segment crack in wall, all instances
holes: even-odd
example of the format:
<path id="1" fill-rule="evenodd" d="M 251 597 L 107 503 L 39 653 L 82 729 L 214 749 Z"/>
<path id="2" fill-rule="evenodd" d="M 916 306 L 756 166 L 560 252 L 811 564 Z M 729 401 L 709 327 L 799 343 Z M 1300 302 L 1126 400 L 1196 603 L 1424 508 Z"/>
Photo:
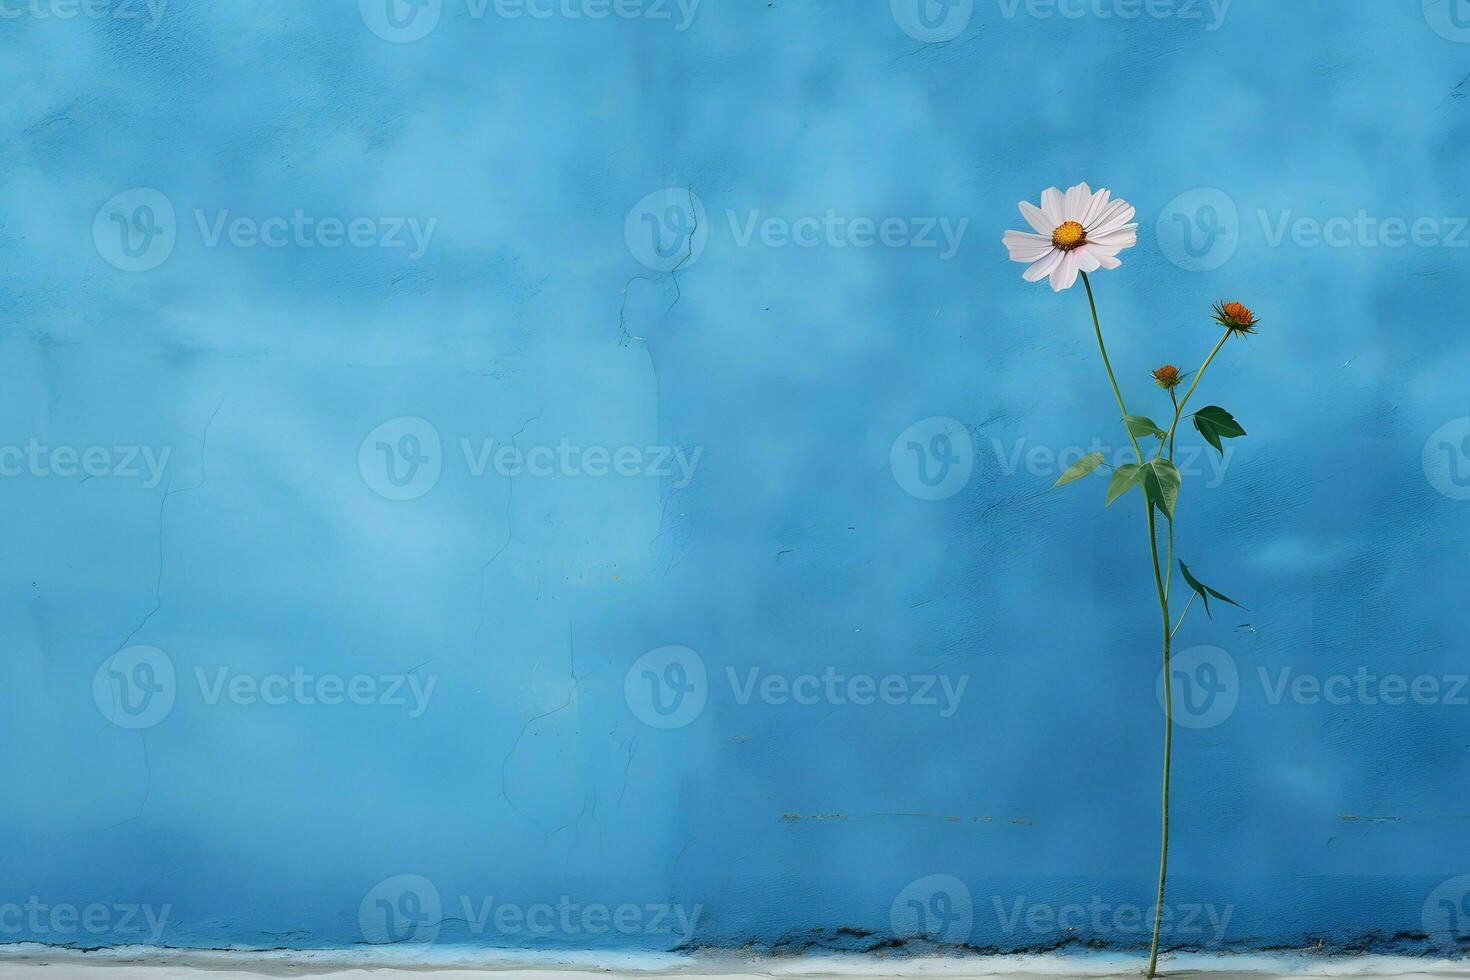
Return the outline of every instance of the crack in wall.
<path id="1" fill-rule="evenodd" d="M 155 583 L 153 607 L 123 639 L 109 657 L 116 657 L 135 638 L 161 609 L 161 593 L 165 570 L 165 534 L 167 505 L 170 498 L 177 494 L 196 491 L 207 483 L 207 449 L 210 430 L 224 403 L 223 397 L 206 422 L 200 437 L 200 481 L 192 486 L 172 490 L 172 475 L 159 502 L 158 531 L 158 569 Z M 151 796 L 152 773 L 146 731 L 137 731 L 142 747 L 145 772 L 144 794 L 134 815 L 99 829 L 104 832 L 123 826 L 140 818 Z"/>
<path id="2" fill-rule="evenodd" d="M 485 602 L 485 580 L 488 570 L 503 554 L 514 540 L 512 517 L 515 481 L 514 477 L 507 474 L 507 495 L 505 509 L 506 536 L 500 546 L 480 568 L 478 597 L 479 601 L 479 617 L 476 627 L 472 652 L 479 649 L 480 640 L 486 617 Z M 511 445 L 519 449 L 517 441 L 530 424 L 541 419 L 546 407 L 544 402 L 537 414 L 523 421 L 520 427 L 511 437 Z"/>
<path id="3" fill-rule="evenodd" d="M 529 822 L 543 833 L 543 846 L 548 843 L 559 829 L 549 832 L 533 817 L 520 809 L 512 798 L 509 790 L 508 767 L 532 725 L 568 709 L 578 700 L 580 693 L 580 681 L 576 674 L 575 659 L 575 645 L 572 624 L 568 623 L 568 646 L 569 660 L 568 673 L 572 686 L 564 703 L 530 718 L 524 723 L 502 761 L 501 768 L 501 788 L 503 797 L 513 813 Z M 584 797 L 583 807 L 585 811 L 586 802 Z"/>

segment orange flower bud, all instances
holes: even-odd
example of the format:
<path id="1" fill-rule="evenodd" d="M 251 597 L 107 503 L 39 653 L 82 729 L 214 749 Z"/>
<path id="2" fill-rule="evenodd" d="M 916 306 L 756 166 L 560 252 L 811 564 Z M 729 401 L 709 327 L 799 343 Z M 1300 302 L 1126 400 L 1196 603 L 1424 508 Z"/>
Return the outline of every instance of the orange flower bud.
<path id="1" fill-rule="evenodd" d="M 1175 389 L 1181 382 L 1182 378 L 1179 370 L 1175 365 L 1166 364 L 1151 373 L 1157 385 L 1166 390 Z"/>
<path id="2" fill-rule="evenodd" d="M 1217 323 L 1238 334 L 1246 334 L 1255 333 L 1254 327 L 1259 322 L 1252 311 L 1241 303 L 1232 301 L 1214 304 L 1214 318 Z"/>

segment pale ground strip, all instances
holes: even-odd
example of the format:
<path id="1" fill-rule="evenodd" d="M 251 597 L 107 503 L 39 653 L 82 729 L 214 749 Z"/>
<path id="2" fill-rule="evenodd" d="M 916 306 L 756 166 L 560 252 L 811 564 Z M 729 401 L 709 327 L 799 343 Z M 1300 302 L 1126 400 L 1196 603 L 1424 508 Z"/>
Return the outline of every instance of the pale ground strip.
<path id="1" fill-rule="evenodd" d="M 254 978 L 309 977 L 324 980 L 391 980 L 416 976 L 441 980 L 602 980 L 620 978 L 694 977 L 703 980 L 879 980 L 910 977 L 943 980 L 1103 980 L 1142 976 L 1142 958 L 1135 955 L 942 958 L 846 957 L 717 957 L 709 956 L 566 954 L 534 960 L 479 950 L 436 949 L 427 960 L 423 951 L 365 950 L 262 953 L 158 950 L 140 947 L 84 953 L 20 944 L 0 947 L 0 980 L 250 980 Z M 1161 963 L 1169 980 L 1270 980 L 1274 978 L 1375 978 L 1379 980 L 1470 979 L 1470 962 L 1388 957 L 1319 958 L 1263 956 L 1184 956 Z"/>

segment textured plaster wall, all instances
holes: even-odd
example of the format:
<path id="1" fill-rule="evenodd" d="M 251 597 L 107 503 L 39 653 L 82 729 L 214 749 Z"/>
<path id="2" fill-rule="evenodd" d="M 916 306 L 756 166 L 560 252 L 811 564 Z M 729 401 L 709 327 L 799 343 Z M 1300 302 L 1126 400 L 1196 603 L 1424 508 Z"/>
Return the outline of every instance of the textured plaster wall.
<path id="1" fill-rule="evenodd" d="M 1136 500 L 1103 511 L 1101 478 L 1049 495 L 1051 453 L 1119 439 L 1081 294 L 1025 285 L 998 240 L 1044 187 L 1089 179 L 1138 205 L 1140 245 L 1095 280 L 1115 363 L 1138 411 L 1164 412 L 1146 371 L 1167 360 L 1192 368 L 1212 344 L 1211 300 L 1246 299 L 1265 319 L 1259 336 L 1227 348 L 1201 390 L 1246 425 L 1222 476 L 1204 459 L 1183 492 L 1180 555 L 1249 610 L 1192 611 L 1180 637 L 1203 715 L 1177 733 L 1172 905 L 1182 945 L 1455 949 L 1467 931 L 1470 710 L 1453 678 L 1466 672 L 1470 341 L 1466 335 L 1470 12 L 1463 0 L 1012 3 L 930 6 L 804 1 L 534 5 L 405 4 L 248 0 L 72 7 L 64 0 L 6 0 L 0 26 L 0 499 L 6 683 L 0 686 L 0 935 L 70 945 L 326 946 L 395 939 L 517 947 L 877 946 L 900 934 L 1009 950 L 1081 941 L 1137 947 L 1157 856 L 1157 625 Z M 1362 672 L 1436 681 L 1431 703 L 1386 704 L 1372 683 L 1330 703 L 1277 685 Z M 933 418 L 949 418 L 959 474 L 929 497 L 906 443 L 935 449 Z M 900 703 L 855 704 L 826 674 L 904 682 Z M 623 475 L 557 457 L 559 446 L 625 449 Z M 502 474 L 485 443 L 539 454 L 539 474 Z M 886 245 L 852 227 L 902 218 Z"/>

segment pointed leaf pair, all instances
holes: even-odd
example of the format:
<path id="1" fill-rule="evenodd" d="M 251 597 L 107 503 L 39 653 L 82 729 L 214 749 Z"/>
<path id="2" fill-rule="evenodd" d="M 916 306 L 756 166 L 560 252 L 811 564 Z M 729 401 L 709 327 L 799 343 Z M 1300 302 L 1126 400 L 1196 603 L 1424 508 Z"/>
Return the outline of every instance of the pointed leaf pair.
<path id="1" fill-rule="evenodd" d="M 1143 465 L 1127 464 L 1118 467 L 1110 481 L 1105 502 L 1108 506 L 1131 490 L 1136 485 L 1142 485 L 1151 505 L 1156 506 L 1171 520 L 1177 504 L 1181 482 L 1180 474 L 1172 462 L 1161 457 L 1146 461 Z"/>
<path id="2" fill-rule="evenodd" d="M 1140 480 L 1151 504 L 1158 507 L 1171 522 L 1173 519 L 1182 481 L 1180 473 L 1171 461 L 1162 457 L 1156 457 L 1142 467 Z"/>
<path id="3" fill-rule="evenodd" d="M 1193 417 L 1195 427 L 1210 445 L 1223 455 L 1222 439 L 1232 439 L 1246 435 L 1245 430 L 1228 411 L 1218 406 L 1209 406 L 1198 411 Z"/>
<path id="4" fill-rule="evenodd" d="M 1209 600 L 1211 596 L 1242 609 L 1247 608 L 1220 592 L 1198 581 L 1189 570 L 1187 565 L 1181 560 L 1179 564 L 1182 574 L 1190 588 L 1202 598 L 1207 615 L 1212 618 L 1209 607 Z"/>
<path id="5" fill-rule="evenodd" d="M 1110 505 L 1137 485 L 1141 485 L 1151 506 L 1157 506 L 1172 522 L 1179 495 L 1181 478 L 1177 468 L 1167 459 L 1159 457 L 1148 461 L 1141 466 L 1134 464 L 1126 464 L 1117 468 L 1110 482 L 1105 505 Z"/>

